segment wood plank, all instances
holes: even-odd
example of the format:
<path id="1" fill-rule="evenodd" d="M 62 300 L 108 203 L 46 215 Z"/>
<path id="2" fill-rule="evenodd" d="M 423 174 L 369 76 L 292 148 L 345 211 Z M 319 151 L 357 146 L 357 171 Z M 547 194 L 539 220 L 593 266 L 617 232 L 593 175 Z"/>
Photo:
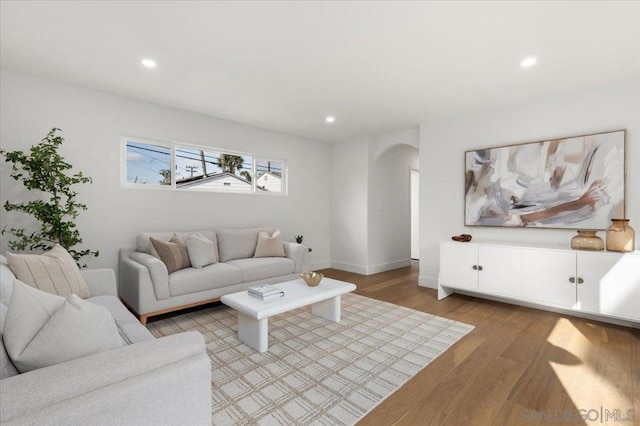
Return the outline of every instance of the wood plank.
<path id="1" fill-rule="evenodd" d="M 475 329 L 425 368 L 361 420 L 360 425 L 465 424 L 483 425 L 506 424 L 525 424 L 529 425 L 559 423 L 553 416 L 560 416 L 565 424 L 585 424 L 577 410 L 594 408 L 621 409 L 623 416 L 629 408 L 635 410 L 636 422 L 640 419 L 640 330 L 456 294 L 438 302 L 436 290 L 418 286 L 418 263 L 414 262 L 411 266 L 369 276 L 328 269 L 321 271 L 328 277 L 355 283 L 358 287 L 356 293 L 474 325 Z"/>

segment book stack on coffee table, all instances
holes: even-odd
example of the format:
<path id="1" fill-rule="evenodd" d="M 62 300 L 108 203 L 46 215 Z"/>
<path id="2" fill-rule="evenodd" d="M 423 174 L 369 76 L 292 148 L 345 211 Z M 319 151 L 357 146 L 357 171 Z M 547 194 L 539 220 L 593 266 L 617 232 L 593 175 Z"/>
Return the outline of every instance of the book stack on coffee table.
<path id="1" fill-rule="evenodd" d="M 251 296 L 264 301 L 268 301 L 278 299 L 284 297 L 284 291 L 281 289 L 271 285 L 266 284 L 266 285 L 255 286 L 248 289 L 248 294 Z"/>

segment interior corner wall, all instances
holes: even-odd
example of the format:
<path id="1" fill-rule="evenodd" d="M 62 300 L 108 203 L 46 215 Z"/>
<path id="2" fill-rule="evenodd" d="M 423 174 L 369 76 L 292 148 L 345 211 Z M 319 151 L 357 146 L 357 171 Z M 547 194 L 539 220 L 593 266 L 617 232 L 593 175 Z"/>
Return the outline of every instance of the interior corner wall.
<path id="1" fill-rule="evenodd" d="M 369 138 L 363 138 L 354 141 L 337 143 L 333 144 L 331 150 L 331 161 L 332 167 L 330 180 L 331 184 L 331 267 L 361 274 L 366 274 L 368 262 L 368 256 L 367 249 L 368 245 L 367 222 L 369 158 Z"/>
<path id="2" fill-rule="evenodd" d="M 369 185 L 368 220 L 368 258 L 367 275 L 411 265 L 411 169 L 417 169 L 419 160 L 418 151 L 414 146 L 406 144 L 397 144 L 386 150 L 370 164 Z"/>
<path id="3" fill-rule="evenodd" d="M 627 129 L 626 142 L 626 181 L 627 215 L 638 236 L 640 228 L 640 80 L 600 88 L 542 98 L 497 109 L 426 122 L 420 126 L 420 285 L 436 288 L 439 268 L 439 243 L 443 240 L 449 240 L 452 235 L 467 233 L 472 235 L 474 240 L 485 240 L 520 243 L 562 244 L 568 247 L 575 231 L 547 229 L 464 227 L 464 154 L 466 150 L 567 137 L 614 130 Z"/>
<path id="4" fill-rule="evenodd" d="M 79 201 L 87 204 L 88 210 L 79 214 L 77 224 L 84 241 L 81 247 L 100 250 L 100 257 L 87 259 L 88 266 L 117 268 L 117 250 L 122 247 L 133 247 L 136 234 L 146 231 L 180 231 L 261 226 L 268 225 L 280 228 L 285 240 L 293 241 L 294 235 L 304 234 L 304 243 L 312 248 L 311 267 L 317 269 L 329 266 L 330 254 L 330 144 L 283 134 L 123 97 L 74 85 L 49 80 L 3 68 L 0 72 L 0 149 L 26 151 L 42 139 L 51 128 L 60 127 L 65 141 L 60 150 L 62 156 L 78 170 L 93 178 L 93 184 L 77 187 Z M 121 187 L 121 140 L 122 136 L 129 136 L 207 146 L 286 159 L 288 168 L 288 196 L 282 196 L 134 189 Z M 9 178 L 10 166 L 3 161 L 0 167 L 0 202 L 25 200 L 33 195 L 26 192 L 22 185 Z M 20 228 L 25 225 L 25 214 L 9 212 L 0 211 L 0 226 L 17 224 Z M 0 251 L 7 251 L 8 236 L 0 238 Z"/>

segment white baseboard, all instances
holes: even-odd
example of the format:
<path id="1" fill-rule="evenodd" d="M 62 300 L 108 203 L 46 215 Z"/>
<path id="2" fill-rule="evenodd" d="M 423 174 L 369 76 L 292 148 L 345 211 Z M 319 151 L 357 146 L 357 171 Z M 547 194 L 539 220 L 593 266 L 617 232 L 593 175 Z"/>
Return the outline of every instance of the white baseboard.
<path id="1" fill-rule="evenodd" d="M 309 264 L 310 270 L 314 271 L 321 269 L 326 269 L 331 267 L 331 262 L 327 260 L 325 261 L 312 262 Z"/>
<path id="2" fill-rule="evenodd" d="M 331 266 L 333 268 L 363 275 L 370 275 L 404 267 L 411 265 L 411 259 L 406 259 L 375 265 L 359 265 L 331 260 Z"/>
<path id="3" fill-rule="evenodd" d="M 424 275 L 419 275 L 418 282 L 420 286 L 436 289 L 438 288 L 438 282 L 437 278 L 432 277 Z"/>
<path id="4" fill-rule="evenodd" d="M 363 265 L 358 265 L 341 262 L 333 260 L 331 262 L 331 268 L 333 268 L 349 272 L 365 275 L 367 275 L 367 267 Z"/>
<path id="5" fill-rule="evenodd" d="M 369 275 L 387 271 L 404 267 L 411 265 L 411 259 L 404 259 L 402 260 L 394 261 L 381 264 L 367 266 L 366 271 L 366 275 Z"/>

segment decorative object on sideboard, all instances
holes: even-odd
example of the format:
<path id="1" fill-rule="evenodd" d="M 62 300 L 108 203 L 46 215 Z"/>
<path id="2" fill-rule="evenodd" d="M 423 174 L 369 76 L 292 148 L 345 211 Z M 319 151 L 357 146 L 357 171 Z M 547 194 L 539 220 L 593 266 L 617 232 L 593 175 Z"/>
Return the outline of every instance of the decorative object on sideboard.
<path id="1" fill-rule="evenodd" d="M 629 224 L 629 219 L 611 219 L 611 225 L 607 228 L 606 239 L 606 247 L 608 251 L 623 252 L 633 252 L 635 249 L 635 231 Z"/>
<path id="2" fill-rule="evenodd" d="M 467 242 L 471 241 L 472 237 L 470 234 L 462 234 L 460 235 L 452 236 L 451 239 L 455 241 L 462 242 Z"/>
<path id="3" fill-rule="evenodd" d="M 571 239 L 571 247 L 572 249 L 600 251 L 604 250 L 605 246 L 604 240 L 596 235 L 597 231 L 595 230 L 578 230 L 577 232 L 578 234 Z"/>
<path id="4" fill-rule="evenodd" d="M 295 238 L 295 241 L 299 244 L 301 244 L 303 241 L 303 235 L 297 235 L 293 237 Z"/>
<path id="5" fill-rule="evenodd" d="M 625 148 L 626 130 L 594 134 L 497 147 L 486 147 L 465 152 L 465 226 L 522 227 L 569 229 L 605 229 L 609 224 L 609 220 L 618 217 L 625 217 Z"/>
<path id="6" fill-rule="evenodd" d="M 79 184 L 91 183 L 92 179 L 84 175 L 81 171 L 71 174 L 72 165 L 66 162 L 57 151 L 64 141 L 63 137 L 56 134 L 60 129 L 52 128 L 39 144 L 31 146 L 29 153 L 0 150 L 0 154 L 5 157 L 5 162 L 12 163 L 12 172 L 10 176 L 15 180 L 21 182 L 28 191 L 35 190 L 34 200 L 20 203 L 5 202 L 4 207 L 6 211 L 22 212 L 32 216 L 38 222 L 39 230 L 32 232 L 24 228 L 4 227 L 1 234 L 9 233 L 18 239 L 7 243 L 11 250 L 23 251 L 47 251 L 53 248 L 56 243 L 66 249 L 80 267 L 86 267 L 80 260 L 85 256 L 98 256 L 100 252 L 87 249 L 81 250 L 73 248 L 83 242 L 75 222 L 77 216 L 88 207 L 76 199 L 78 193 L 72 186 Z"/>
<path id="7" fill-rule="evenodd" d="M 308 272 L 300 274 L 301 278 L 305 281 L 308 286 L 314 287 L 318 285 L 323 278 L 324 277 L 322 273 L 312 272 Z"/>

